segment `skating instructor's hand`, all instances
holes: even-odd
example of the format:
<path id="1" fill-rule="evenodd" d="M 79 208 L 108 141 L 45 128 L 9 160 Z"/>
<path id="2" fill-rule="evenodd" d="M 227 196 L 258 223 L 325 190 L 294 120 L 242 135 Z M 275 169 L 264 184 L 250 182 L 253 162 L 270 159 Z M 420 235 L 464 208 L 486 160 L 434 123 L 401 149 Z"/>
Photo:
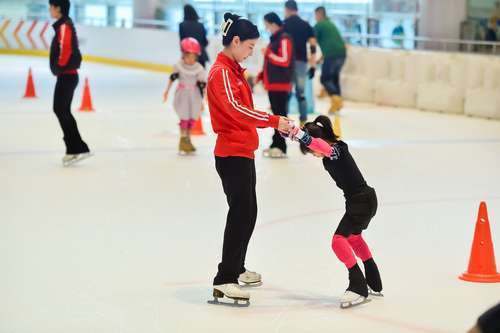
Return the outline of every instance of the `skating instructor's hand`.
<path id="1" fill-rule="evenodd" d="M 165 92 L 164 90 L 163 97 L 163 103 L 166 103 L 168 98 L 168 90 L 166 90 Z"/>
<path id="2" fill-rule="evenodd" d="M 288 134 L 293 127 L 294 127 L 293 120 L 289 119 L 290 118 L 280 116 L 278 127 L 278 131 Z"/>

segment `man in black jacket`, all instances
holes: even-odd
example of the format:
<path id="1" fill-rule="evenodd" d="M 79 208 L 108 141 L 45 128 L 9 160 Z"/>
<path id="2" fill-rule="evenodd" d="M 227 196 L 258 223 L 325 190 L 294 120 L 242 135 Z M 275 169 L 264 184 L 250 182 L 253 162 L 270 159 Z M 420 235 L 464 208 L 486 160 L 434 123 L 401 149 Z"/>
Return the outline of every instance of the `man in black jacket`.
<path id="1" fill-rule="evenodd" d="M 72 20 L 68 17 L 70 5 L 69 0 L 49 0 L 49 9 L 52 18 L 57 19 L 53 26 L 55 31 L 55 35 L 52 41 L 50 51 L 50 68 L 52 72 L 57 78 L 54 94 L 53 109 L 58 119 L 64 135 L 64 140 L 66 147 L 66 154 L 63 158 L 63 165 L 68 166 L 74 163 L 91 156 L 88 146 L 82 139 L 79 132 L 76 121 L 71 113 L 71 104 L 75 90 L 78 84 L 78 69 L 81 63 L 82 57 L 79 49 L 77 35 Z"/>

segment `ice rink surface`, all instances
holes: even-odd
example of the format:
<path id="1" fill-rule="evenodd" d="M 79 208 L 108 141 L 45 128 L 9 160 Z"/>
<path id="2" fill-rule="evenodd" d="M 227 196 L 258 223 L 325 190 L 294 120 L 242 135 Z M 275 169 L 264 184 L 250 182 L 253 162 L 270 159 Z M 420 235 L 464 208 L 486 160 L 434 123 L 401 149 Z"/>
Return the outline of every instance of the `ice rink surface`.
<path id="1" fill-rule="evenodd" d="M 287 160 L 266 160 L 257 152 L 259 215 L 246 266 L 263 274 L 264 286 L 251 289 L 251 307 L 240 309 L 208 305 L 206 301 L 211 298 L 211 283 L 221 253 L 226 204 L 212 154 L 215 138 L 210 129 L 208 112 L 203 113 L 206 136 L 193 138 L 199 151 L 196 156 L 178 157 L 177 119 L 171 105 L 161 105 L 161 97 L 168 75 L 93 64 L 84 64 L 73 106 L 83 138 L 95 153 L 94 157 L 73 167 L 63 168 L 60 161 L 64 153 L 62 134 L 52 110 L 53 79 L 46 59 L 0 56 L 0 333 L 38 333 L 275 332 L 427 332 L 431 333 L 464 332 L 473 325 L 478 315 L 500 300 L 500 284 L 479 284 L 463 282 L 456 277 L 466 270 L 479 201 L 487 201 L 493 240 L 500 255 L 500 122 L 466 117 L 348 103 L 341 114 L 342 133 L 369 184 L 378 191 L 379 211 L 365 234 L 381 270 L 386 297 L 349 310 L 339 310 L 339 297 L 347 287 L 347 273 L 330 248 L 332 234 L 343 213 L 343 197 L 316 158 L 301 155 L 297 145 L 293 143 Z M 84 77 L 89 76 L 96 113 L 78 113 Z M 39 99 L 22 100 L 28 67 L 32 66 Z M 271 130 L 260 130 L 261 150 L 269 144 Z M 264 109 L 269 106 L 265 94 L 256 95 L 256 104 Z M 317 101 L 318 113 L 327 110 L 325 102 Z"/>

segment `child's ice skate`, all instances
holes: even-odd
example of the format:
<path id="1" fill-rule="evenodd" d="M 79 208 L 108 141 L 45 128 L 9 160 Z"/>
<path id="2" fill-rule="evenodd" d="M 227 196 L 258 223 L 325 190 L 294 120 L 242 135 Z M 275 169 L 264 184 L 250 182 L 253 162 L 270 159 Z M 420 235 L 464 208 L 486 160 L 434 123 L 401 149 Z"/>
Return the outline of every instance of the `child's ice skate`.
<path id="1" fill-rule="evenodd" d="M 262 278 L 261 274 L 254 272 L 246 270 L 245 272 L 239 275 L 238 281 L 242 283 L 246 286 L 257 287 L 262 285 Z"/>
<path id="2" fill-rule="evenodd" d="M 384 296 L 381 291 L 382 291 L 382 284 L 379 271 L 377 266 L 372 257 L 364 262 L 365 274 L 367 283 L 369 287 L 368 290 L 369 294 L 373 296 L 382 297 Z"/>
<path id="3" fill-rule="evenodd" d="M 229 283 L 231 284 L 215 285 L 213 287 L 213 295 L 214 299 L 208 301 L 209 304 L 218 305 L 222 305 L 238 307 L 248 307 L 250 304 L 250 294 L 247 292 L 242 290 L 240 286 L 234 283 Z M 225 297 L 231 299 L 234 303 L 220 302 L 219 300 Z"/>
<path id="4" fill-rule="evenodd" d="M 196 152 L 197 149 L 196 148 L 192 143 L 190 135 L 189 137 L 188 135 L 187 139 L 189 147 L 189 148 L 193 153 Z"/>
<path id="5" fill-rule="evenodd" d="M 368 295 L 368 289 L 366 281 L 361 270 L 357 264 L 349 269 L 349 285 L 345 293 L 341 298 L 340 303 L 340 308 L 344 309 L 363 304 L 369 302 Z"/>
<path id="6" fill-rule="evenodd" d="M 67 167 L 72 165 L 78 162 L 93 156 L 93 153 L 89 152 L 85 152 L 87 153 L 75 154 L 67 154 L 63 157 L 62 162 L 64 167 Z"/>
<path id="7" fill-rule="evenodd" d="M 370 302 L 371 300 L 356 293 L 348 290 L 346 290 L 346 291 L 340 300 L 340 308 L 345 309 L 364 304 Z"/>
<path id="8" fill-rule="evenodd" d="M 280 149 L 275 147 L 273 148 L 269 148 L 264 150 L 263 152 L 263 156 L 268 158 L 279 159 L 286 158 L 286 153 L 285 153 Z"/>
<path id="9" fill-rule="evenodd" d="M 368 287 L 368 291 L 370 296 L 380 297 L 384 297 L 384 294 L 381 292 L 374 291 L 371 287 Z"/>
<path id="10" fill-rule="evenodd" d="M 189 144 L 189 140 L 188 137 L 181 137 L 179 143 L 179 155 L 188 155 L 193 153 L 192 145 Z"/>

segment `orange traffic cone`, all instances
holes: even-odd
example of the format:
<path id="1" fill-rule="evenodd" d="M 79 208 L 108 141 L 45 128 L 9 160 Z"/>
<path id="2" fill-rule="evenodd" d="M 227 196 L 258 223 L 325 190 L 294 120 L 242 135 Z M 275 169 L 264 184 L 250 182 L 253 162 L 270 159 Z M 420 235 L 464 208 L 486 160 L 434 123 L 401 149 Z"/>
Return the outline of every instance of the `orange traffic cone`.
<path id="1" fill-rule="evenodd" d="M 475 282 L 490 282 L 488 283 L 500 282 L 500 275 L 497 271 L 494 253 L 494 249 L 491 236 L 486 204 L 485 202 L 481 202 L 480 205 L 475 230 L 471 253 L 467 272 L 463 273 L 459 278 L 466 281 Z"/>
<path id="2" fill-rule="evenodd" d="M 36 94 L 34 84 L 31 67 L 30 66 L 28 76 L 25 93 L 23 97 L 24 98 L 36 98 Z"/>
<path id="3" fill-rule="evenodd" d="M 79 111 L 84 111 L 89 112 L 94 111 L 92 104 L 89 82 L 88 83 L 88 78 L 85 78 L 85 82 L 82 100 L 81 107 L 80 105 Z"/>
<path id="4" fill-rule="evenodd" d="M 205 133 L 203 129 L 202 121 L 201 120 L 201 115 L 196 121 L 192 129 L 191 130 L 190 134 L 193 135 L 205 135 Z"/>

